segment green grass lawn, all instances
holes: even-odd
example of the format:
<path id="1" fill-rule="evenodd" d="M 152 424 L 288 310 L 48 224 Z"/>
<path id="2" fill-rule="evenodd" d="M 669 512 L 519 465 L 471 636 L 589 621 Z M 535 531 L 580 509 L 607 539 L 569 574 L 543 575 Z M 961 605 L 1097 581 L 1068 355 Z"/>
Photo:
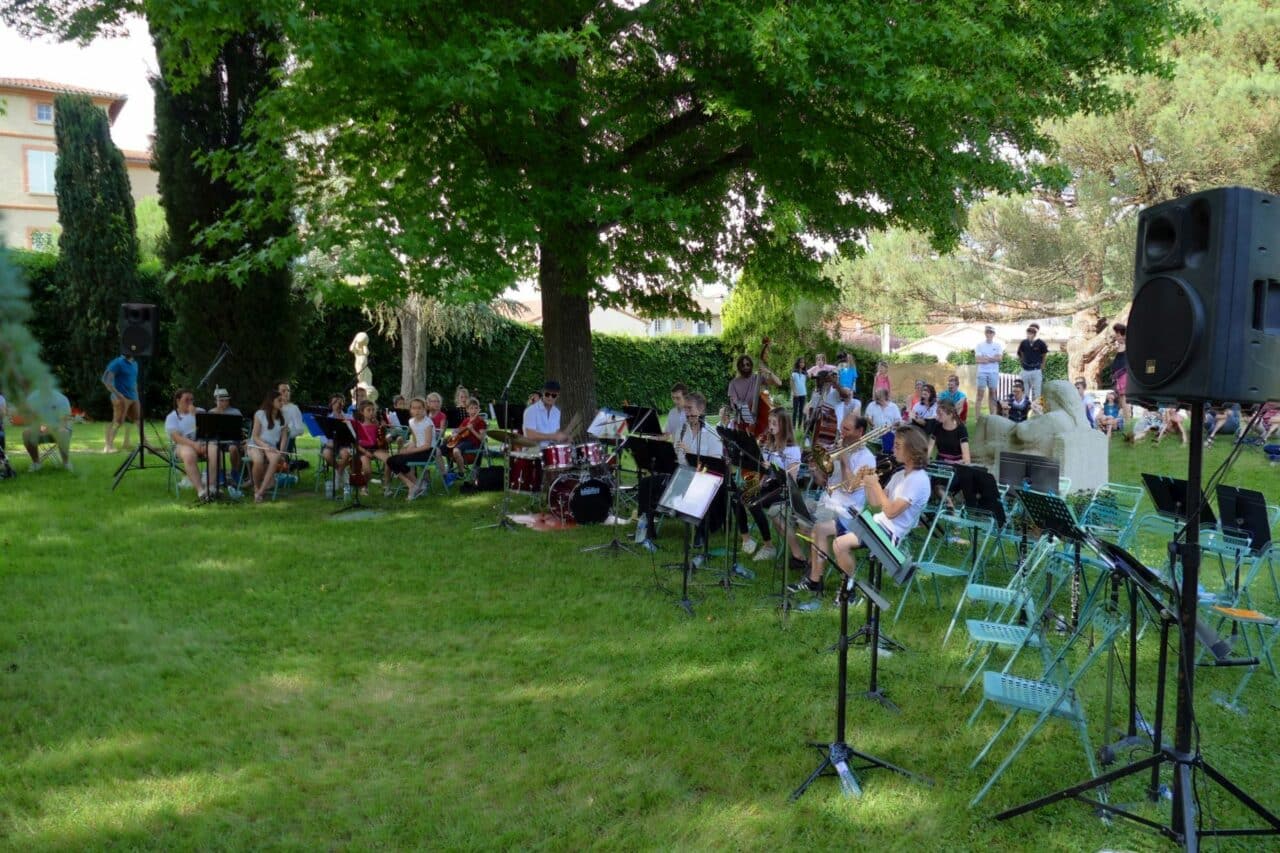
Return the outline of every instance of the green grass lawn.
<path id="1" fill-rule="evenodd" d="M 861 698 L 869 659 L 862 648 L 851 651 L 849 736 L 854 745 L 932 777 L 932 788 L 878 770 L 861 774 L 866 796 L 849 802 L 828 778 L 794 805 L 786 797 L 817 762 L 804 740 L 829 740 L 834 726 L 835 658 L 817 652 L 836 638 L 836 611 L 794 614 L 786 625 L 768 605 L 772 574 L 730 597 L 713 585 L 698 586 L 697 617 L 688 620 L 654 584 L 679 585 L 649 557 L 582 555 L 578 548 L 609 539 L 602 527 L 559 533 L 476 531 L 472 526 L 493 520 L 496 495 L 433 497 L 411 504 L 374 497 L 384 512 L 374 518 L 335 522 L 309 483 L 277 503 L 201 507 L 166 493 L 164 470 L 131 472 L 113 494 L 110 475 L 123 456 L 101 456 L 101 427 L 76 430 L 73 474 L 51 469 L 31 475 L 13 452 L 20 478 L 0 483 L 0 715 L 0 840 L 11 849 L 151 848 L 755 848 L 1059 850 L 1164 849 L 1163 842 L 1126 824 L 1108 827 L 1075 803 L 1000 824 L 992 813 L 1087 775 L 1079 741 L 1064 725 L 1048 725 L 977 810 L 966 806 L 995 763 L 970 771 L 967 764 L 1001 720 L 994 709 L 966 728 L 976 697 L 960 694 L 963 642 L 939 647 L 949 617 L 914 599 L 894 632 L 910 649 L 882 662 L 881 683 L 903 709 L 898 717 Z M 1254 678 L 1243 718 L 1208 701 L 1211 690 L 1233 688 L 1241 670 L 1197 670 L 1199 720 L 1208 758 L 1265 803 L 1280 810 L 1280 781 L 1275 772 L 1277 685 L 1268 674 Z M 1111 479 L 1137 483 L 1137 471 L 1183 472 L 1186 452 L 1180 447 L 1128 447 L 1115 442 Z M 1280 499 L 1276 472 L 1251 448 L 1228 480 Z M 1151 715 L 1156 631 L 1142 640 L 1144 714 Z M 1103 684 L 1101 666 L 1084 685 L 1098 744 Z M 1232 824 L 1239 813 L 1224 797 L 1201 786 L 1214 818 Z M 679 537 L 668 523 L 659 559 L 678 559 Z M 1141 785 L 1132 783 L 1112 800 L 1137 800 Z M 1228 452 L 1222 444 L 1206 453 L 1211 468 Z M 1274 608 L 1268 582 L 1254 603 Z"/>

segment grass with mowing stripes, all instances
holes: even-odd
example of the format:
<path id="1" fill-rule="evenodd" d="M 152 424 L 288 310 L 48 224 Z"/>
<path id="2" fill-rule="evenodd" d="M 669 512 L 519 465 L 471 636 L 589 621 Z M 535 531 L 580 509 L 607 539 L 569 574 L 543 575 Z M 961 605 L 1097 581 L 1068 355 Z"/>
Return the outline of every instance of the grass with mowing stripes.
<path id="1" fill-rule="evenodd" d="M 430 497 L 411 504 L 376 497 L 378 517 L 336 524 L 309 483 L 275 504 L 196 507 L 192 491 L 166 495 L 163 470 L 130 472 L 114 494 L 109 476 L 123 456 L 101 456 L 101 427 L 88 426 L 74 435 L 74 474 L 50 469 L 30 476 L 9 439 L 19 479 L 0 483 L 0 710 L 0 841 L 15 850 L 120 846 L 151 849 L 226 848 L 830 848 L 1036 850 L 1164 849 L 1153 836 L 1124 823 L 1109 828 L 1073 803 L 999 825 L 990 814 L 1088 775 L 1078 739 L 1065 725 L 1047 725 L 978 810 L 965 807 L 995 763 L 970 771 L 967 765 L 1001 720 L 993 709 L 966 728 L 976 697 L 960 694 L 962 642 L 939 648 L 949 615 L 916 598 L 893 631 L 911 650 L 882 661 L 881 684 L 903 709 L 896 717 L 858 696 L 868 677 L 865 651 L 850 654 L 850 741 L 935 779 L 928 788 L 880 770 L 862 774 L 865 797 L 851 803 L 823 779 L 796 805 L 786 797 L 818 761 L 803 741 L 830 739 L 834 724 L 835 657 L 816 653 L 836 638 L 835 610 L 793 615 L 785 630 L 766 598 L 776 587 L 769 572 L 731 598 L 710 583 L 699 587 L 696 619 L 685 619 L 653 582 L 679 586 L 648 557 L 582 555 L 578 549 L 610 538 L 600 526 L 561 533 L 475 531 L 493 518 L 496 495 Z M 1252 713 L 1239 717 L 1208 701 L 1211 690 L 1233 688 L 1241 671 L 1198 669 L 1199 718 L 1208 758 L 1266 804 L 1280 809 L 1275 763 L 1277 682 L 1258 674 L 1244 697 Z M 1182 447 L 1125 447 L 1114 443 L 1111 479 L 1137 483 L 1137 471 L 1183 472 Z M 1249 449 L 1229 480 L 1280 499 L 1275 470 Z M 1140 695 L 1150 717 L 1156 631 L 1143 635 Z M 1100 666 L 1084 684 L 1097 746 L 1103 688 Z M 1201 786 L 1215 818 L 1237 824 L 1238 809 Z M 657 561 L 678 559 L 680 540 L 669 521 Z M 1275 609 L 1269 583 L 1259 583 L 1256 605 Z M 1228 452 L 1222 444 L 1206 452 L 1209 470 Z M 1133 784 L 1112 799 L 1135 800 L 1141 787 Z"/>

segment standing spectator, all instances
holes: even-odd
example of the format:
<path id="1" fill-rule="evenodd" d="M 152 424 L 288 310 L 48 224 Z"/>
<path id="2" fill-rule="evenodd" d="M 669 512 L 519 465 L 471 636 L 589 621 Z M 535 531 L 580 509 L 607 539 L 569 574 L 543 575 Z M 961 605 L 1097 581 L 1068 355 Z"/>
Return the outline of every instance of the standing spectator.
<path id="1" fill-rule="evenodd" d="M 1034 402 L 1040 397 L 1043 383 L 1043 365 L 1048 352 L 1048 346 L 1038 338 L 1039 326 L 1035 322 L 1028 326 L 1025 339 L 1018 345 L 1017 354 L 1021 367 L 1021 377 L 1029 398 Z"/>
<path id="2" fill-rule="evenodd" d="M 41 443 L 53 442 L 57 445 L 63 466 L 68 471 L 73 470 L 69 458 L 69 449 L 71 437 L 71 406 L 66 396 L 52 388 L 43 390 L 37 389 L 26 398 L 24 417 L 26 426 L 23 432 L 23 444 L 31 460 L 30 471 L 34 472 L 40 470 L 39 447 Z"/>
<path id="3" fill-rule="evenodd" d="M 851 354 L 846 351 L 838 354 L 838 381 L 841 388 L 847 390 L 850 398 L 857 398 L 856 385 L 858 374 L 856 363 Z"/>
<path id="4" fill-rule="evenodd" d="M 976 345 L 975 352 L 977 367 L 977 408 L 981 411 L 985 390 L 987 397 L 989 414 L 996 414 L 998 405 L 999 366 L 1004 354 L 1004 346 L 995 341 L 995 328 L 991 325 L 986 325 L 984 329 L 985 340 Z"/>
<path id="5" fill-rule="evenodd" d="M 1122 323 L 1117 323 L 1112 326 L 1117 353 L 1111 367 L 1111 375 L 1113 386 L 1116 392 L 1118 404 L 1122 413 L 1128 415 L 1127 400 L 1127 356 L 1126 345 L 1127 325 Z"/>
<path id="6" fill-rule="evenodd" d="M 815 364 L 807 369 L 807 375 L 812 378 L 818 378 L 822 373 L 834 372 L 835 368 L 831 365 L 827 363 L 825 354 L 820 352 L 815 355 Z"/>
<path id="7" fill-rule="evenodd" d="M 113 453 L 116 431 L 127 421 L 130 425 L 137 424 L 140 432 L 141 410 L 137 387 L 138 366 L 132 355 L 123 352 L 109 363 L 102 377 L 102 382 L 109 392 L 113 412 L 112 421 L 105 431 L 104 453 Z M 124 449 L 129 450 L 132 445 L 132 431 L 126 430 L 124 438 Z"/>
<path id="8" fill-rule="evenodd" d="M 961 422 L 967 421 L 968 406 L 967 397 L 959 388 L 958 376 L 952 375 L 947 378 L 947 388 L 938 395 L 938 402 L 951 402 L 958 418 Z"/>
<path id="9" fill-rule="evenodd" d="M 790 379 L 791 385 L 792 419 L 794 424 L 801 424 L 807 395 L 807 379 L 805 358 L 801 357 L 796 359 Z"/>
<path id="10" fill-rule="evenodd" d="M 881 360 L 877 364 L 877 370 L 873 384 L 873 392 L 883 390 L 887 396 L 891 396 L 891 385 L 889 373 L 889 367 L 886 361 Z"/>
<path id="11" fill-rule="evenodd" d="M 1016 423 L 1026 422 L 1031 406 L 1031 399 L 1026 396 L 1024 383 L 1020 378 L 1013 382 L 1013 392 L 1007 399 L 1005 403 L 1007 418 Z"/>
<path id="12" fill-rule="evenodd" d="M 873 401 L 866 406 L 865 415 L 873 429 L 897 425 L 903 418 L 898 406 L 889 399 L 889 395 L 887 389 L 875 389 Z"/>

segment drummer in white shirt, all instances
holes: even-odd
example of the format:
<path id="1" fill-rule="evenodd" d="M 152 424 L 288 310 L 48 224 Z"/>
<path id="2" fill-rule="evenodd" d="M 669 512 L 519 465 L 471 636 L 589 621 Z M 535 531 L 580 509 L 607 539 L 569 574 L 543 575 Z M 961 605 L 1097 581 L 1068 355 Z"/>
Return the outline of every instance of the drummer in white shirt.
<path id="1" fill-rule="evenodd" d="M 173 446 L 173 452 L 182 465 L 188 481 L 196 487 L 200 501 L 208 500 L 208 486 L 201 476 L 199 465 L 201 459 L 206 460 L 209 470 L 209 482 L 216 482 L 218 453 L 216 443 L 197 443 L 196 413 L 203 411 L 194 406 L 194 395 L 189 389 L 179 389 L 174 396 L 174 408 L 165 419 L 165 430 Z"/>
<path id="2" fill-rule="evenodd" d="M 567 441 L 567 435 L 561 429 L 561 412 L 556 403 L 560 393 L 560 385 L 556 380 L 552 379 L 545 382 L 540 401 L 529 405 L 524 411 L 522 423 L 522 432 L 524 437 L 544 447 L 553 443 Z"/>

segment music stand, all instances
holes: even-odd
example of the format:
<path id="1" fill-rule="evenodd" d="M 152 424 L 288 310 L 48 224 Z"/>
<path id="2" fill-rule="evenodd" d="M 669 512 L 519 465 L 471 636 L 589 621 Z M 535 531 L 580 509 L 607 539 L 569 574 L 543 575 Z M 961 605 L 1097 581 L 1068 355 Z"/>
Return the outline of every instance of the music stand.
<path id="1" fill-rule="evenodd" d="M 998 478 L 1001 483 L 1018 490 L 1029 488 L 1042 493 L 1057 493 L 1060 488 L 1060 464 L 1052 458 L 1030 454 L 1001 451 L 998 456 Z"/>
<path id="2" fill-rule="evenodd" d="M 356 443 L 356 437 L 348 421 L 341 418 L 325 417 L 318 420 L 324 434 L 332 441 L 334 462 L 330 469 L 334 495 L 338 495 L 337 484 L 337 478 L 338 460 L 343 449 L 354 447 Z M 359 500 L 359 488 L 351 488 L 352 502 L 333 511 L 332 515 L 363 507 Z"/>
<path id="3" fill-rule="evenodd" d="M 883 759 L 852 748 L 846 740 L 847 672 L 848 649 L 850 641 L 848 634 L 848 599 L 856 584 L 852 578 L 841 577 L 841 584 L 838 596 L 840 607 L 837 676 L 836 730 L 834 741 L 829 743 L 808 742 L 808 746 L 819 751 L 823 758 L 815 769 L 790 796 L 791 802 L 799 799 L 816 779 L 827 774 L 839 777 L 842 793 L 850 797 L 860 797 L 862 792 L 854 770 L 878 768 L 891 770 L 909 778 L 931 784 L 929 780 Z M 849 767 L 850 760 L 856 758 L 866 763 L 856 768 Z M 875 537 L 869 533 L 866 540 L 862 540 L 862 532 L 858 530 L 860 541 L 871 542 Z M 873 674 L 876 659 L 873 645 Z"/>
<path id="4" fill-rule="evenodd" d="M 212 475 L 211 468 L 225 472 L 225 468 L 222 464 L 222 454 L 225 447 L 240 441 L 242 434 L 242 421 L 241 416 L 212 413 L 196 413 L 196 441 L 207 444 L 217 443 L 217 465 L 209 465 L 214 460 L 206 460 L 206 493 L 212 501 L 221 498 L 220 478 Z"/>
<path id="5" fill-rule="evenodd" d="M 1002 529 L 1006 522 L 1006 515 L 995 476 L 983 466 L 957 464 L 953 466 L 959 474 L 963 469 L 964 476 L 959 478 L 966 509 L 979 511 L 989 514 L 995 519 L 998 529 Z"/>
<path id="6" fill-rule="evenodd" d="M 632 433 L 651 434 L 662 434 L 662 428 L 655 408 L 625 405 L 621 408 L 627 420 L 628 426 Z"/>
<path id="7" fill-rule="evenodd" d="M 1271 544 L 1271 532 L 1265 497 L 1259 492 L 1247 489 L 1219 484 L 1216 490 L 1219 508 L 1219 516 L 1224 530 L 1241 533 L 1249 537 L 1251 553 L 1255 556 L 1259 554 Z"/>
<path id="8" fill-rule="evenodd" d="M 684 551 L 681 598 L 678 604 L 689 616 L 693 616 L 693 603 L 688 596 L 688 587 L 691 570 L 690 551 L 691 526 L 702 523 L 723 482 L 723 475 L 682 466 L 671 476 L 657 505 L 659 510 L 685 523 Z"/>
<path id="9" fill-rule="evenodd" d="M 451 406 L 443 410 L 446 418 L 446 426 L 451 429 L 458 429 L 466 418 L 466 409 L 456 406 Z M 407 423 L 407 417 L 401 421 Z"/>
<path id="10" fill-rule="evenodd" d="M 763 475 L 760 448 L 755 436 L 746 430 L 725 428 L 717 425 L 714 429 L 720 438 L 729 464 L 741 468 L 745 481 L 746 475 L 751 474 L 758 478 Z M 738 529 L 738 513 L 732 513 L 734 523 L 730 529 L 729 516 L 732 503 L 742 495 L 734 479 L 729 478 L 726 496 L 725 546 L 726 555 L 725 572 L 720 584 L 727 591 L 741 584 L 732 578 L 735 572 L 748 579 L 754 579 L 754 574 L 749 572 L 738 564 L 738 547 L 741 534 L 748 531 Z"/>
<path id="11" fill-rule="evenodd" d="M 657 474 L 670 474 L 675 470 L 677 463 L 674 444 L 670 440 L 660 436 L 644 435 L 632 432 L 628 438 L 627 447 L 631 452 L 639 470 Z"/>
<path id="12" fill-rule="evenodd" d="M 1188 506 L 1187 497 L 1189 488 L 1187 480 L 1161 475 L 1142 473 L 1141 476 L 1158 514 L 1170 520 L 1185 522 L 1188 517 Z M 1211 527 L 1217 525 L 1217 520 L 1209 504 L 1206 500 L 1200 508 L 1200 520 L 1202 525 Z"/>

